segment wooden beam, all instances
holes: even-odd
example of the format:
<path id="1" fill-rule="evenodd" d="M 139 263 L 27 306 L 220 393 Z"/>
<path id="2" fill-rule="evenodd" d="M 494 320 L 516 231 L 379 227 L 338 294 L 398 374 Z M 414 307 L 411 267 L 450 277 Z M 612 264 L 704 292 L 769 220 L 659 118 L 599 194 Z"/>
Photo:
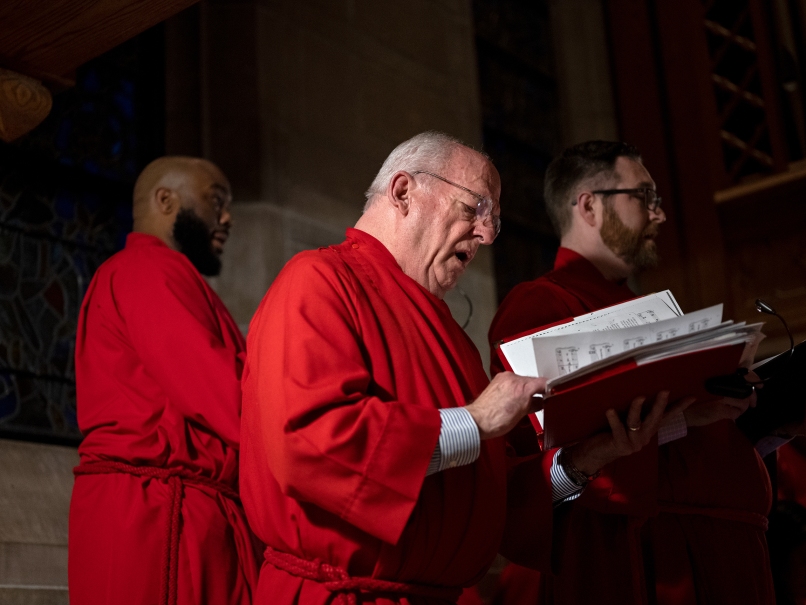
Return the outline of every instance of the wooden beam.
<path id="1" fill-rule="evenodd" d="M 714 192 L 714 202 L 720 204 L 749 199 L 770 199 L 782 196 L 791 195 L 794 187 L 794 191 L 802 192 L 806 185 L 806 160 L 801 161 L 790 164 L 787 171 L 747 181 L 735 186 Z"/>
<path id="2" fill-rule="evenodd" d="M 693 291 L 690 296 L 699 308 L 724 301 L 726 317 L 733 316 L 733 302 L 728 296 L 727 278 L 730 268 L 726 265 L 722 230 L 713 199 L 714 192 L 725 186 L 727 179 L 725 172 L 717 106 L 704 23 L 705 13 L 701 0 L 680 0 L 674 3 L 660 1 L 655 4 L 660 58 L 664 77 L 665 94 L 664 101 L 668 109 L 667 122 L 668 144 L 672 162 L 680 212 L 680 225 L 687 258 L 686 270 L 692 278 Z"/>
<path id="3" fill-rule="evenodd" d="M 662 261 L 657 269 L 645 272 L 638 278 L 642 293 L 671 289 L 683 307 L 689 310 L 699 308 L 699 299 L 693 294 L 696 290 L 695 279 L 689 270 L 684 222 L 684 210 L 678 188 L 668 128 L 669 117 L 664 101 L 663 70 L 656 55 L 657 38 L 648 4 L 645 0 L 610 0 L 604 4 L 607 11 L 613 80 L 621 139 L 637 146 L 663 198 L 667 221 L 661 228 L 658 245 Z"/>
<path id="4" fill-rule="evenodd" d="M 776 172 L 786 170 L 788 157 L 784 129 L 780 114 L 779 91 L 781 87 L 775 64 L 775 54 L 777 50 L 770 36 L 772 29 L 769 17 L 769 8 L 766 3 L 761 0 L 749 0 L 749 4 L 757 50 L 759 72 L 766 108 L 765 115 L 772 152 L 773 165 Z"/>
<path id="5" fill-rule="evenodd" d="M 197 2 L 199 0 L 3 0 L 0 4 L 0 66 L 43 80 L 64 85 L 64 76 L 89 60 L 105 52 Z"/>
<path id="6" fill-rule="evenodd" d="M 20 74 L 0 68 L 0 139 L 6 142 L 10 142 L 29 132 L 43 121 L 50 111 L 52 106 L 52 98 L 50 92 L 41 82 Z"/>

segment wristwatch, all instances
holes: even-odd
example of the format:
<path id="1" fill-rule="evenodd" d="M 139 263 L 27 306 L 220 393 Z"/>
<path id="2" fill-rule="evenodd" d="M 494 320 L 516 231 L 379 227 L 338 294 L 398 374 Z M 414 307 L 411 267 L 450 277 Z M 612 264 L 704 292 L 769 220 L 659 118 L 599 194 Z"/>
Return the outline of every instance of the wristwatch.
<path id="1" fill-rule="evenodd" d="M 570 454 L 573 449 L 572 447 L 570 448 L 563 448 L 560 452 L 558 460 L 559 464 L 571 480 L 579 487 L 584 487 L 592 480 L 599 476 L 600 471 L 598 471 L 592 475 L 587 475 L 575 466 L 572 461 Z"/>

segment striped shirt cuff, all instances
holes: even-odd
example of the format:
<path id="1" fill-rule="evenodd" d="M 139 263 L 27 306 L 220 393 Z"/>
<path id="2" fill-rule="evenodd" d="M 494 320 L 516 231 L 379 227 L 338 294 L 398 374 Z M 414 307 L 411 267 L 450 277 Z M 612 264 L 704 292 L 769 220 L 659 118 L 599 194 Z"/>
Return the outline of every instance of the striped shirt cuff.
<path id="1" fill-rule="evenodd" d="M 558 449 L 554 455 L 550 469 L 550 475 L 552 486 L 552 495 L 553 503 L 556 505 L 573 500 L 579 497 L 583 488 L 579 486 L 570 479 L 563 468 L 559 463 L 559 455 L 562 450 Z"/>
<path id="2" fill-rule="evenodd" d="M 470 464 L 476 461 L 480 454 L 480 437 L 478 428 L 470 413 L 464 407 L 439 409 L 442 423 L 438 442 L 433 453 L 426 475 L 430 475 L 446 469 Z"/>
<path id="3" fill-rule="evenodd" d="M 658 430 L 658 444 L 663 445 L 672 441 L 685 437 L 687 434 L 687 425 L 684 413 L 681 411 L 669 415 L 665 418 Z"/>

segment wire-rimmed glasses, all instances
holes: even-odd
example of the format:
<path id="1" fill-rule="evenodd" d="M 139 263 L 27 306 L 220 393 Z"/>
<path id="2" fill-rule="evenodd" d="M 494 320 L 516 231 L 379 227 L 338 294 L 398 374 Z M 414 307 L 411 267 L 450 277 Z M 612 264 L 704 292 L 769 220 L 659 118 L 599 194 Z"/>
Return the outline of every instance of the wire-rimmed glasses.
<path id="1" fill-rule="evenodd" d="M 434 173 L 422 170 L 411 172 L 412 175 L 422 174 L 426 174 L 452 185 L 469 193 L 478 200 L 475 210 L 475 216 L 484 224 L 490 217 L 496 237 L 500 233 L 501 225 L 500 215 L 496 215 L 492 212 L 494 204 L 493 200 L 474 191 Z"/>

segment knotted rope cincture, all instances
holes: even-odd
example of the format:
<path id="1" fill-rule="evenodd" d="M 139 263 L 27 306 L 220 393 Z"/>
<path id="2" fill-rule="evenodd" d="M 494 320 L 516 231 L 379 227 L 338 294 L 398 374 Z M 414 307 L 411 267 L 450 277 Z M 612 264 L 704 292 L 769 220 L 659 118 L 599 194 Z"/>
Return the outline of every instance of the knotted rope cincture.
<path id="1" fill-rule="evenodd" d="M 169 488 L 169 509 L 163 558 L 160 597 L 160 605 L 178 605 L 178 564 L 181 506 L 184 494 L 183 485 L 187 484 L 210 488 L 235 501 L 240 502 L 238 493 L 226 484 L 177 468 L 163 468 L 147 466 L 136 466 L 114 461 L 85 462 L 73 469 L 74 476 L 123 473 L 135 476 L 166 480 Z"/>
<path id="2" fill-rule="evenodd" d="M 359 593 L 378 593 L 397 594 L 437 598 L 455 602 L 462 593 L 462 588 L 405 583 L 365 577 L 350 577 L 344 569 L 318 560 L 310 561 L 267 547 L 264 554 L 265 560 L 276 568 L 296 577 L 316 582 L 335 595 L 334 605 L 357 605 Z"/>

